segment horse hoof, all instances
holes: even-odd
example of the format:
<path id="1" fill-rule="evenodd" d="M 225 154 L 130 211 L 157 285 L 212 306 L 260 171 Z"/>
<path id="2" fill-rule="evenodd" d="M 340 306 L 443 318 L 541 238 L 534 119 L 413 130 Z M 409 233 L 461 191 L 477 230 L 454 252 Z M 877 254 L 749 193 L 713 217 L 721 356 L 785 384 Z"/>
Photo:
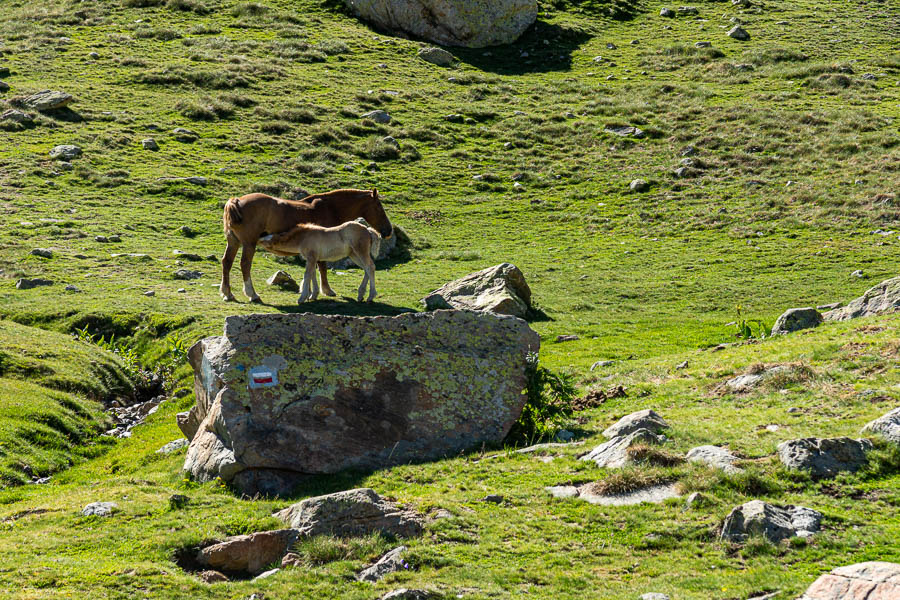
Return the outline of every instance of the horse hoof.
<path id="1" fill-rule="evenodd" d="M 332 290 L 323 290 L 323 294 L 326 296 L 330 297 L 334 297 L 338 294 Z"/>
<path id="2" fill-rule="evenodd" d="M 257 296 L 250 299 L 250 303 L 257 304 L 262 304 L 262 301 L 260 297 L 258 296 Z"/>
<path id="3" fill-rule="evenodd" d="M 221 295 L 222 300 L 226 302 L 232 302 L 236 301 L 235 297 L 232 295 Z"/>

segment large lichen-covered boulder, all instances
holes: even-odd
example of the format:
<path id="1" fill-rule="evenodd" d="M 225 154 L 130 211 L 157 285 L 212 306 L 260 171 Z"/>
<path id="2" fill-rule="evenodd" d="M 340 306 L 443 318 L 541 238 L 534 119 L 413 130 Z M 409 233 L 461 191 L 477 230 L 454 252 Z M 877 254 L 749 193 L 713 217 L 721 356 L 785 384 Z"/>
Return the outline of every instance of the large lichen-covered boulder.
<path id="1" fill-rule="evenodd" d="M 358 317 L 300 314 L 234 316 L 226 318 L 224 336 L 207 338 L 192 346 L 188 357 L 194 369 L 196 405 L 182 422 L 199 422 L 186 455 L 184 469 L 201 482 L 220 477 L 247 493 L 288 494 L 306 474 L 334 473 L 347 468 L 368 469 L 453 455 L 486 442 L 501 442 L 521 413 L 525 399 L 528 354 L 539 350 L 539 336 L 518 318 L 466 311 L 438 311 L 431 313 L 408 313 L 393 317 Z"/>
<path id="2" fill-rule="evenodd" d="M 446 309 L 453 308 L 506 314 L 525 318 L 531 308 L 531 291 L 521 271 L 516 266 L 509 263 L 503 263 L 477 272 L 471 273 L 461 278 L 446 284 L 428 295 L 422 301 L 427 310 Z"/>
<path id="3" fill-rule="evenodd" d="M 900 276 L 884 281 L 866 291 L 864 295 L 850 302 L 847 306 L 826 312 L 823 316 L 825 321 L 843 321 L 855 318 L 900 311 Z"/>
<path id="4" fill-rule="evenodd" d="M 537 14 L 537 0 L 345 0 L 346 5 L 360 17 L 383 29 L 404 33 L 445 45 L 477 48 L 512 43 L 535 21 Z"/>
<path id="5" fill-rule="evenodd" d="M 798 600 L 887 600 L 900 598 L 900 564 L 874 561 L 854 564 L 833 569 L 830 573 L 824 574 L 817 579 Z"/>

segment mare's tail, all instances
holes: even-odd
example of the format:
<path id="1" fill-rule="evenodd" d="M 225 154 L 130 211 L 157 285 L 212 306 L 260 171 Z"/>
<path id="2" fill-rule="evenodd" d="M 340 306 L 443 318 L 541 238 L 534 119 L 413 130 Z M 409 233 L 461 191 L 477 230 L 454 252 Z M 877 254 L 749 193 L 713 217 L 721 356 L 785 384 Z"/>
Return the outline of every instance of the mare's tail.
<path id="1" fill-rule="evenodd" d="M 380 234 L 374 229 L 368 226 L 367 229 L 371 238 L 370 254 L 373 260 L 377 259 L 380 252 L 382 239 Z"/>
<path id="2" fill-rule="evenodd" d="M 242 223 L 243 218 L 238 198 L 230 198 L 225 205 L 223 215 L 223 224 L 226 235 L 230 232 L 233 226 Z"/>

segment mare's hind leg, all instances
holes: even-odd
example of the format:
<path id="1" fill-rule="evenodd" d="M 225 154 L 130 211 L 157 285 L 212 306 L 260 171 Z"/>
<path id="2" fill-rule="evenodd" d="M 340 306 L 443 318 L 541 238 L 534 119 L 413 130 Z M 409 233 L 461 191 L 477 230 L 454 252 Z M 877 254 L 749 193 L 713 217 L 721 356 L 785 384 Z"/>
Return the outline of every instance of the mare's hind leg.
<path id="1" fill-rule="evenodd" d="M 244 243 L 242 247 L 241 264 L 240 262 L 243 280 L 243 290 L 245 295 L 254 303 L 261 303 L 262 301 L 254 289 L 251 277 L 251 268 L 256 249 L 254 245 Z"/>
<path id="2" fill-rule="evenodd" d="M 222 269 L 222 278 L 219 290 L 223 300 L 228 301 L 235 301 L 230 285 L 230 274 L 236 254 L 240 247 L 240 243 L 236 236 L 232 233 L 228 233 L 226 236 L 227 245 L 221 261 Z"/>
<path id="3" fill-rule="evenodd" d="M 321 289 L 324 295 L 331 297 L 337 296 L 336 294 L 332 289 L 329 284 L 327 280 L 327 262 L 319 262 L 318 265 L 319 271 L 321 278 Z"/>

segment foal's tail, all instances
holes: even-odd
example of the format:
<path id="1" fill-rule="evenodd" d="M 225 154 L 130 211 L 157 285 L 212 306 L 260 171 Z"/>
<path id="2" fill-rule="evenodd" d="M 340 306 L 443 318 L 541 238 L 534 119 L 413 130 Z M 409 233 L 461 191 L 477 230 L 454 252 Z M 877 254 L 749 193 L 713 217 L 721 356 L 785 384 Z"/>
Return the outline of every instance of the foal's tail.
<path id="1" fill-rule="evenodd" d="M 224 230 L 227 235 L 234 225 L 242 223 L 243 218 L 239 203 L 239 198 L 230 198 L 225 205 L 223 215 L 223 222 Z"/>
<path id="2" fill-rule="evenodd" d="M 370 227 L 367 227 L 371 239 L 370 254 L 373 260 L 377 259 L 380 252 L 382 239 L 380 234 L 374 229 Z"/>

